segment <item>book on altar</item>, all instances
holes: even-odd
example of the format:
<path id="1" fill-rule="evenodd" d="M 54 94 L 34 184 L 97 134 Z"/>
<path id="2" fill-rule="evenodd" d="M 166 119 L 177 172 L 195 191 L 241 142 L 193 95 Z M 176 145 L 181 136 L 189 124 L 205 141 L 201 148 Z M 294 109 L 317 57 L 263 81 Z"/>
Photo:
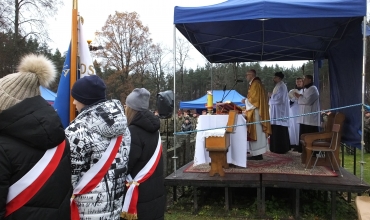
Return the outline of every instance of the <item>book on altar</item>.
<path id="1" fill-rule="evenodd" d="M 242 114 L 243 109 L 241 107 L 230 101 L 226 101 L 222 103 L 216 103 L 216 114 L 228 114 L 230 110 L 234 110 L 238 112 L 238 114 Z"/>

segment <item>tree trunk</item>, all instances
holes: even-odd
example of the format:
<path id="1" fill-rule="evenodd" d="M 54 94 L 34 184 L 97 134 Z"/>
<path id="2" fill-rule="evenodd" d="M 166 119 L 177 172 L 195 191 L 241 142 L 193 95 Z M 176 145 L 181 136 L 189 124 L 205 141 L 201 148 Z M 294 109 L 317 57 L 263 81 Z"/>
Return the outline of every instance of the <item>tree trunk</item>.
<path id="1" fill-rule="evenodd" d="M 12 68 L 12 72 L 15 72 L 15 68 L 14 64 L 16 63 L 16 60 L 19 55 L 19 45 L 18 47 L 19 41 L 19 9 L 19 4 L 18 0 L 14 0 L 15 2 L 15 10 L 14 28 L 14 38 L 13 40 L 14 48 L 12 60 L 13 62 Z"/>

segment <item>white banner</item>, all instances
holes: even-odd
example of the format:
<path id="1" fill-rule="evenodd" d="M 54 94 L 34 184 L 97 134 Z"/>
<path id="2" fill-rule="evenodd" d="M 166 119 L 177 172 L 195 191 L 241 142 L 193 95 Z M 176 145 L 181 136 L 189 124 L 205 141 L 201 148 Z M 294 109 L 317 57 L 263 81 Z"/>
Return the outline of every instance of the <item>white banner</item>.
<path id="1" fill-rule="evenodd" d="M 80 60 L 80 78 L 81 78 L 88 75 L 94 75 L 96 74 L 93 63 L 89 48 L 87 41 L 88 40 L 85 35 L 84 33 L 83 24 L 81 23 L 81 19 L 79 19 L 78 44 L 78 49 Z"/>

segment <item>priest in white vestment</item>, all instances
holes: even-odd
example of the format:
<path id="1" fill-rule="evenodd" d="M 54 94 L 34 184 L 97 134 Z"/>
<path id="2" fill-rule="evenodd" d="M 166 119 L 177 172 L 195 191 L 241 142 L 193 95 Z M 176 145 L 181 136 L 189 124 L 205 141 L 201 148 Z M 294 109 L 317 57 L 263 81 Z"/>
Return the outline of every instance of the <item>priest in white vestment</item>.
<path id="1" fill-rule="evenodd" d="M 289 125 L 289 103 L 287 87 L 283 81 L 284 75 L 282 72 L 276 72 L 273 79 L 275 86 L 272 93 L 269 93 L 269 100 L 271 125 L 272 133 L 270 137 L 270 151 L 275 153 L 284 154 L 290 150 L 290 144 L 288 127 Z"/>
<path id="2" fill-rule="evenodd" d="M 298 117 L 298 123 L 300 124 L 300 128 L 299 137 L 301 134 L 318 132 L 320 124 L 320 115 L 319 110 L 320 112 L 319 99 L 319 93 L 317 87 L 313 85 L 313 75 L 305 75 L 304 80 L 304 90 L 302 94 L 295 93 L 296 98 L 297 97 L 300 110 L 300 114 L 304 114 L 309 113 L 316 112 L 315 114 L 311 114 L 304 116 Z M 302 152 L 302 146 L 299 142 L 298 152 Z"/>

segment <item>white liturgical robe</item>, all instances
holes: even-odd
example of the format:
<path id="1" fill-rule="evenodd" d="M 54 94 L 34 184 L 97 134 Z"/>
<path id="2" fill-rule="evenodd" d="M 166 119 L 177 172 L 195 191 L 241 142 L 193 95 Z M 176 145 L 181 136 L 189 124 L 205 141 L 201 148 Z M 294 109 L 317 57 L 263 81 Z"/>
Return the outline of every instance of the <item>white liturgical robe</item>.
<path id="1" fill-rule="evenodd" d="M 279 125 L 287 127 L 289 126 L 289 122 L 288 118 L 279 120 L 272 120 L 275 119 L 280 118 L 289 117 L 289 103 L 287 87 L 283 81 L 281 81 L 276 84 L 272 94 L 269 100 L 270 112 L 271 125 Z"/>
<path id="2" fill-rule="evenodd" d="M 298 102 L 300 110 L 300 114 L 304 114 L 313 112 L 317 112 L 317 113 L 299 117 L 298 119 L 298 123 L 306 125 L 315 126 L 320 126 L 320 116 L 319 109 L 320 111 L 319 100 L 319 94 L 318 90 L 316 86 L 313 85 L 308 88 L 304 89 L 304 90 L 302 94 L 303 95 L 298 98 Z"/>
<path id="3" fill-rule="evenodd" d="M 290 144 L 293 145 L 299 145 L 299 128 L 298 117 L 292 117 L 295 116 L 300 115 L 300 109 L 297 98 L 295 97 L 289 100 L 293 102 L 289 109 L 289 116 L 294 118 L 290 118 L 289 121 L 289 126 L 288 131 L 289 129 Z M 302 88 L 301 90 L 297 93 L 302 94 L 303 90 Z"/>

